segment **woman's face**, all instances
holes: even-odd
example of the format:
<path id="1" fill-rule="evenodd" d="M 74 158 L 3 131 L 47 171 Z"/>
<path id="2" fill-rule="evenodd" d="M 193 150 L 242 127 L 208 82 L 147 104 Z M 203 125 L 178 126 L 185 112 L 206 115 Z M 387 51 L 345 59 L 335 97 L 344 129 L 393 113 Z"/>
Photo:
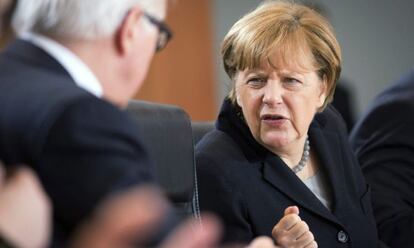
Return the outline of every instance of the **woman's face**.
<path id="1" fill-rule="evenodd" d="M 289 152 L 293 149 L 303 149 L 303 145 L 311 122 L 316 112 L 323 104 L 327 94 L 326 85 L 318 76 L 316 71 L 312 71 L 296 68 L 290 68 L 276 63 L 271 66 L 266 66 L 260 69 L 239 71 L 235 77 L 235 82 L 237 102 L 241 108 L 245 119 L 252 134 L 257 141 L 273 152 L 277 154 Z"/>

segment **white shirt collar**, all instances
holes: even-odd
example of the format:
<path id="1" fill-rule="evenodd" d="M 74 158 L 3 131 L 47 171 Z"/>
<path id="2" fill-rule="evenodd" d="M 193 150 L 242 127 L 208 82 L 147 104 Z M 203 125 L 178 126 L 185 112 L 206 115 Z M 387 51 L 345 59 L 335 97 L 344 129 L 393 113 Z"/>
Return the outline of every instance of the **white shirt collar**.
<path id="1" fill-rule="evenodd" d="M 99 81 L 94 74 L 90 69 L 80 58 L 67 48 L 55 41 L 51 39 L 41 35 L 33 33 L 24 33 L 19 37 L 25 40 L 30 42 L 46 51 L 46 52 L 60 63 L 69 74 L 78 86 L 98 97 L 101 98 L 103 94 L 103 90 L 101 85 Z"/>

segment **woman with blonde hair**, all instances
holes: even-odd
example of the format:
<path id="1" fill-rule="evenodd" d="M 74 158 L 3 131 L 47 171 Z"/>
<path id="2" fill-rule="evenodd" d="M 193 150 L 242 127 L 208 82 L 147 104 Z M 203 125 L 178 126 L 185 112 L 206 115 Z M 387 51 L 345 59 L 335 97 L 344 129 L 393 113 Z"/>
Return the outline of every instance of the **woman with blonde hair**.
<path id="1" fill-rule="evenodd" d="M 276 1 L 267 1 L 237 21 L 227 34 L 222 45 L 222 56 L 225 69 L 233 84 L 232 90 L 224 102 L 216 124 L 216 129 L 207 134 L 197 145 L 196 154 L 200 186 L 200 209 L 215 212 L 225 221 L 225 241 L 246 242 L 260 235 L 273 236 L 277 244 L 283 247 L 378 247 L 377 233 L 370 200 L 370 191 L 347 141 L 346 129 L 340 116 L 329 104 L 332 100 L 336 82 L 341 72 L 341 50 L 328 21 L 310 8 L 290 2 Z"/>

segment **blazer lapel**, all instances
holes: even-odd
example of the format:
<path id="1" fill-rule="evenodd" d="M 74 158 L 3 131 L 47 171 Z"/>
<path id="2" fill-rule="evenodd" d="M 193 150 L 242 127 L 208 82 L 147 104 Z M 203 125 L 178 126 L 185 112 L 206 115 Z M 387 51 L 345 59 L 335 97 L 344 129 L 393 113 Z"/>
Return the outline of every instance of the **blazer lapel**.
<path id="1" fill-rule="evenodd" d="M 338 223 L 335 217 L 314 195 L 307 187 L 283 162 L 279 157 L 275 156 L 268 156 L 264 163 L 263 175 L 265 180 L 279 191 L 286 195 L 290 199 L 298 204 L 298 207 L 303 208 L 333 222 Z"/>
<path id="2" fill-rule="evenodd" d="M 311 128 L 309 134 L 312 138 L 313 148 L 316 149 L 320 162 L 320 166 L 326 171 L 328 185 L 332 190 L 333 209 L 333 213 L 336 217 L 338 213 L 346 212 L 345 205 L 344 203 L 347 202 L 346 196 L 347 198 L 348 196 L 346 189 L 344 174 L 345 176 L 342 154 L 340 142 L 340 138 L 337 133 L 330 131 L 325 130 L 324 132 L 319 128 Z"/>

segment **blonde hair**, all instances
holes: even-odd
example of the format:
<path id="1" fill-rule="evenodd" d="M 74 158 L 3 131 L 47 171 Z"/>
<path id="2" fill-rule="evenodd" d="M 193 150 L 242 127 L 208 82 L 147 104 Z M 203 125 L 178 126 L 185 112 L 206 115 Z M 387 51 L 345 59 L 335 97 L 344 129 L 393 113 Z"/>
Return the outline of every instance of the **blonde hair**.
<path id="1" fill-rule="evenodd" d="M 337 81 L 340 75 L 341 69 L 341 53 L 339 44 L 335 37 L 331 26 L 326 19 L 315 11 L 305 6 L 291 2 L 283 1 L 266 1 L 254 10 L 246 15 L 236 22 L 225 37 L 223 42 L 221 51 L 224 67 L 226 72 L 233 81 L 236 74 L 239 71 L 258 68 L 265 62 L 271 63 L 270 58 L 275 54 L 279 55 L 283 64 L 300 66 L 304 68 L 309 67 L 309 58 L 313 62 L 312 69 L 316 70 L 320 78 L 326 81 L 328 93 L 321 111 L 332 101 Z M 229 98 L 235 103 L 235 87 L 233 82 L 233 87 L 229 94 Z"/>

